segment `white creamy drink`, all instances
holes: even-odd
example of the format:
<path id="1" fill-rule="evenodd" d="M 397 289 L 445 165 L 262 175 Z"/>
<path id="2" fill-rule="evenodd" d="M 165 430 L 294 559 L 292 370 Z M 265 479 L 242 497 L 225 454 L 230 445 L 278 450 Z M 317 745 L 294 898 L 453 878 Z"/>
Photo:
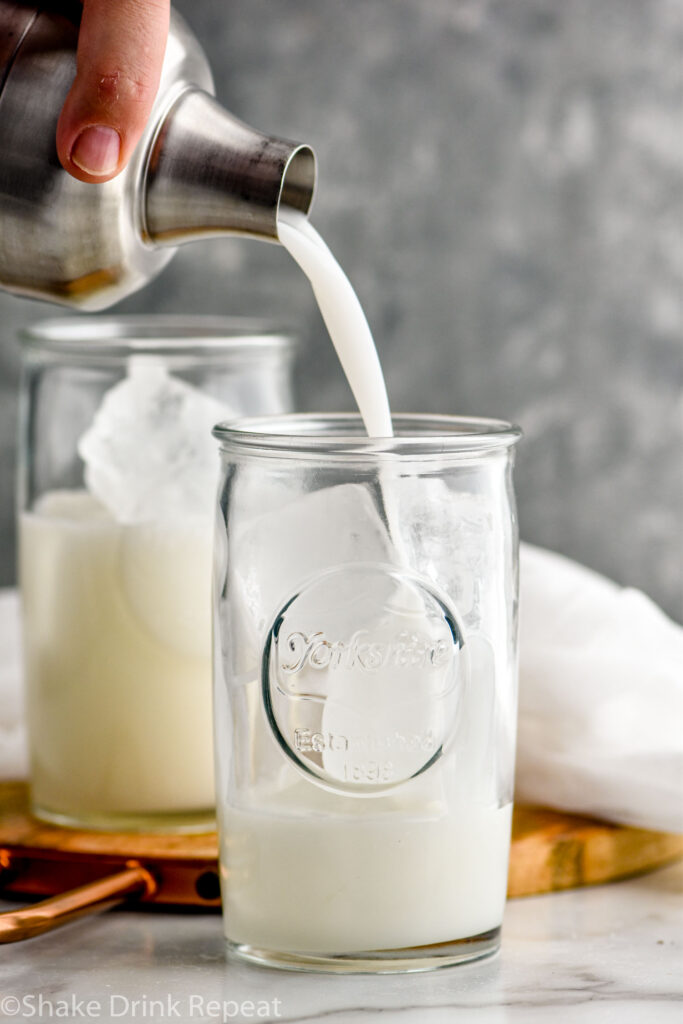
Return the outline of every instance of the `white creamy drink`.
<path id="1" fill-rule="evenodd" d="M 507 878 L 506 864 L 511 822 L 511 805 L 497 810 L 472 805 L 435 807 L 427 788 L 422 806 L 418 796 L 368 799 L 334 797 L 321 791 L 317 801 L 296 787 L 273 794 L 262 815 L 234 809 L 227 815 L 228 841 L 224 856 L 228 870 L 226 916 L 228 938 L 257 948 L 325 954 L 397 949 L 450 941 L 482 934 L 500 925 Z"/>
<path id="2" fill-rule="evenodd" d="M 211 534 L 204 521 L 183 523 L 121 524 L 87 492 L 52 492 L 21 518 L 20 538 L 23 611 L 27 638 L 25 659 L 27 710 L 31 739 L 32 800 L 45 815 L 98 823 L 98 819 L 154 818 L 210 818 L 214 797 L 211 733 L 211 619 L 209 586 L 212 551 Z"/>
<path id="3" fill-rule="evenodd" d="M 244 677 L 234 698 L 250 730 L 251 765 L 235 771 L 253 773 L 253 779 L 233 783 L 219 799 L 225 931 L 230 943 L 254 950 L 326 955 L 402 949 L 448 942 L 493 932 L 501 923 L 505 898 L 512 804 L 496 799 L 495 758 L 483 773 L 480 762 L 491 753 L 494 732 L 492 687 L 473 688 L 462 701 L 465 724 L 460 730 L 455 774 L 451 754 L 420 776 L 382 795 L 355 795 L 329 790 L 299 773 L 274 746 L 261 703 L 261 679 Z M 402 513 L 420 480 L 398 479 L 389 466 L 379 472 L 382 509 L 363 485 L 350 484 L 312 492 L 248 524 L 234 542 L 232 627 L 253 638 L 252 664 L 259 663 L 263 627 L 276 612 L 287 579 L 314 578 L 330 564 L 389 563 L 411 569 L 411 539 L 401 530 Z M 391 437 L 392 425 L 383 376 L 367 320 L 350 283 L 321 238 L 303 216 L 287 211 L 279 220 L 279 238 L 308 277 L 370 437 Z M 369 717 L 371 696 L 350 674 L 338 671 L 334 677 L 349 701 L 346 708 L 330 698 L 323 709 L 319 736 L 334 747 L 334 738 L 349 733 L 350 719 Z M 400 735 L 414 683 L 394 672 L 389 680 L 374 676 L 373 687 L 392 694 L 399 709 L 386 708 L 385 725 L 393 735 Z M 387 606 L 408 623 L 425 612 L 417 591 L 399 583 Z M 321 754 L 321 770 L 333 776 L 342 764 L 331 749 Z M 438 480 L 433 490 L 419 490 L 416 500 L 453 499 Z M 394 766 L 407 766 L 414 753 L 392 752 Z M 418 708 L 413 727 L 428 736 L 432 722 L 420 720 Z M 326 615 L 322 607 L 315 624 L 322 630 Z"/>
<path id="4" fill-rule="evenodd" d="M 127 375 L 106 392 L 90 426 L 79 442 L 87 490 L 46 492 L 20 519 L 20 572 L 22 592 L 28 729 L 30 733 L 32 800 L 36 813 L 57 821 L 112 828 L 210 827 L 214 811 L 211 673 L 211 593 L 213 506 L 218 465 L 210 429 L 227 411 L 216 400 L 169 373 L 160 358 L 135 356 L 129 360 Z"/>

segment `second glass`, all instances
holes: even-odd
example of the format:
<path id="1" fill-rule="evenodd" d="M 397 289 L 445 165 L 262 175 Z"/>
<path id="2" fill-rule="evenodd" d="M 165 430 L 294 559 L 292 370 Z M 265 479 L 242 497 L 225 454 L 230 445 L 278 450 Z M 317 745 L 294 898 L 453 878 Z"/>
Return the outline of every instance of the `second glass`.
<path id="1" fill-rule="evenodd" d="M 20 563 L 32 808 L 37 816 L 63 825 L 122 830 L 207 829 L 215 822 L 211 712 L 211 565 L 214 499 L 219 463 L 210 429 L 223 416 L 283 412 L 291 408 L 292 337 L 271 324 L 240 320 L 146 316 L 55 320 L 36 325 L 25 334 L 19 493 Z"/>

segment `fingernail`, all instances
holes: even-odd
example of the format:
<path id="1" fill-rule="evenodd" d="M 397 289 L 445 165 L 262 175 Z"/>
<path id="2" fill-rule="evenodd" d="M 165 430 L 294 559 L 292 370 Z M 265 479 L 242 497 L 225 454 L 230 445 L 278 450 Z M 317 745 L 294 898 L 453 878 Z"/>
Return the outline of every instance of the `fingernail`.
<path id="1" fill-rule="evenodd" d="M 118 132 L 110 127 L 97 125 L 86 127 L 77 138 L 71 152 L 71 159 L 73 163 L 85 172 L 93 176 L 103 176 L 111 173 L 116 170 L 119 161 L 121 142 Z"/>

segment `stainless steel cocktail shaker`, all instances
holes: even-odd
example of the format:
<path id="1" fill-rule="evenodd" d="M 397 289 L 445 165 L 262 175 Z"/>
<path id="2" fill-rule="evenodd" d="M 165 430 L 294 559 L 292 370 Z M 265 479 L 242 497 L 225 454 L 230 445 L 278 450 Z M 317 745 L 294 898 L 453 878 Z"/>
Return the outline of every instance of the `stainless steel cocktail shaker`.
<path id="1" fill-rule="evenodd" d="M 76 181 L 59 165 L 54 138 L 59 114 L 74 77 L 80 5 L 65 3 L 42 4 L 0 0 L 0 286 L 16 293 L 89 310 L 103 309 L 143 286 L 167 264 L 179 243 L 226 232 L 277 241 L 277 211 L 280 203 L 308 213 L 315 186 L 315 157 L 310 147 L 262 135 L 231 116 L 214 100 L 211 71 L 200 45 L 181 18 L 173 14 L 161 81 L 148 125 L 125 171 L 112 181 L 97 185 Z"/>

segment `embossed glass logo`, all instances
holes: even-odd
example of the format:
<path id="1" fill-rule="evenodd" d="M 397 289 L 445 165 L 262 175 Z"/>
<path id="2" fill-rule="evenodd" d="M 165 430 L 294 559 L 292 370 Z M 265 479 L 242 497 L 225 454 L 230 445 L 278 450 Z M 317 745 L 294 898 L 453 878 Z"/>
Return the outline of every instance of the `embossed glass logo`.
<path id="1" fill-rule="evenodd" d="M 462 680 L 462 637 L 455 613 L 430 582 L 410 572 L 371 563 L 332 568 L 306 585 L 283 605 L 268 634 L 263 656 L 262 686 L 265 710 L 276 737 L 285 753 L 297 766 L 329 788 L 366 795 L 380 793 L 423 772 L 440 757 L 454 729 Z"/>

